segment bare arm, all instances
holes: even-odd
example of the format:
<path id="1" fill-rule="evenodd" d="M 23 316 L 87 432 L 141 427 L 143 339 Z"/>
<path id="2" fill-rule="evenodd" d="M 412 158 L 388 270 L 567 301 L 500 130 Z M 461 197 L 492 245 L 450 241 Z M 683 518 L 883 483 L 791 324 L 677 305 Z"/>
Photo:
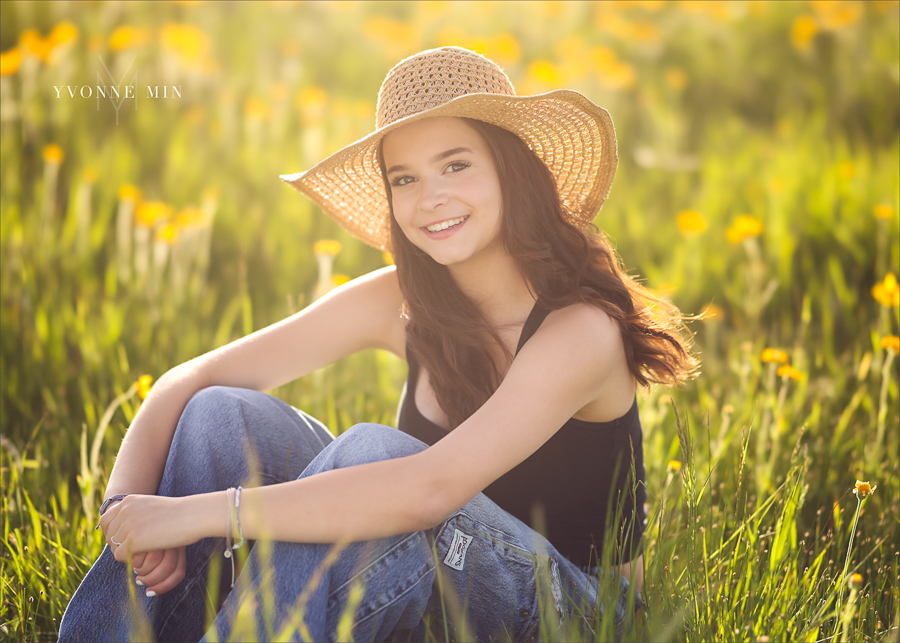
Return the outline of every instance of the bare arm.
<path id="1" fill-rule="evenodd" d="M 123 493 L 156 494 L 177 423 L 186 405 L 194 393 L 208 386 L 219 385 L 247 388 L 263 391 L 269 390 L 303 376 L 355 352 L 367 348 L 395 349 L 401 300 L 393 266 L 359 278 L 337 289 L 295 315 L 171 369 L 158 380 L 133 420 L 121 447 L 111 474 L 105 497 Z"/>
<path id="2" fill-rule="evenodd" d="M 329 543 L 368 540 L 430 528 L 438 524 L 500 476 L 536 451 L 565 421 L 598 396 L 607 380 L 629 376 L 618 330 L 603 312 L 584 307 L 549 318 L 520 352 L 499 389 L 477 412 L 434 446 L 412 456 L 333 470 L 290 482 L 244 490 L 241 500 L 243 536 L 252 539 L 263 537 L 281 541 Z M 105 518 L 119 541 L 126 537 L 135 552 L 154 543 L 185 544 L 204 537 L 225 535 L 226 500 L 224 491 L 176 499 L 126 499 Z M 166 503 L 175 502 L 175 517 L 167 516 Z M 184 524 L 184 533 L 168 527 L 172 524 Z M 598 332 L 598 321 L 606 327 Z"/>

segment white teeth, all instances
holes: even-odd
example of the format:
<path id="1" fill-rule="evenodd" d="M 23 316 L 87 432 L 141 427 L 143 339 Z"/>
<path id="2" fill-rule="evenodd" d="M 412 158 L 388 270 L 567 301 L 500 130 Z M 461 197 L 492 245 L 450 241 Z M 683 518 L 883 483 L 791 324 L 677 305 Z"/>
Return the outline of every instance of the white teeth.
<path id="1" fill-rule="evenodd" d="M 467 216 L 456 219 L 450 220 L 437 224 L 431 226 L 427 226 L 426 229 L 431 232 L 435 232 L 443 230 L 457 225 L 462 222 L 468 218 Z"/>

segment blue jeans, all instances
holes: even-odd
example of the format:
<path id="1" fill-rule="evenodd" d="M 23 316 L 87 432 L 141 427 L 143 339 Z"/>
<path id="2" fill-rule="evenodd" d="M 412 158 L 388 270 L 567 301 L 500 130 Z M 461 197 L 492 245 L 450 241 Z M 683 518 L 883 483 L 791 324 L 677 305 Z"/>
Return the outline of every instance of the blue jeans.
<path id="1" fill-rule="evenodd" d="M 129 570 L 105 548 L 71 599 L 60 626 L 60 641 L 121 641 L 145 638 L 149 631 L 159 641 L 238 640 L 270 640 L 282 633 L 292 640 L 332 641 L 351 636 L 356 641 L 413 640 L 495 640 L 564 639 L 576 629 L 589 637 L 602 616 L 613 610 L 616 637 L 620 636 L 633 606 L 643 604 L 637 591 L 629 598 L 628 582 L 620 576 L 577 567 L 563 557 L 542 536 L 480 494 L 433 529 L 348 545 L 340 550 L 329 544 L 261 542 L 252 545 L 234 587 L 218 610 L 217 592 L 230 590 L 231 568 L 223 556 L 224 538 L 206 538 L 186 548 L 187 570 L 184 580 L 170 592 L 149 599 L 137 585 L 131 599 Z M 194 395 L 184 410 L 174 435 L 158 495 L 181 496 L 215 491 L 238 485 L 279 483 L 333 469 L 412 455 L 428 446 L 394 428 L 376 424 L 358 424 L 335 438 L 321 422 L 269 395 L 244 389 L 211 386 Z M 210 569 L 219 566 L 219 585 L 213 586 Z"/>

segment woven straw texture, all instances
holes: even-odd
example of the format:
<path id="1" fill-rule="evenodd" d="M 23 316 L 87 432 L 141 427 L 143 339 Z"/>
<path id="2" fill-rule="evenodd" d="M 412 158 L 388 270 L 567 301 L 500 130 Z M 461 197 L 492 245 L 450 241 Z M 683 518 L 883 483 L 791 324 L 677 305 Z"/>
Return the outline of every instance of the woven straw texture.
<path id="1" fill-rule="evenodd" d="M 379 249 L 390 250 L 390 212 L 376 152 L 381 139 L 392 130 L 414 121 L 435 116 L 467 117 L 497 125 L 518 135 L 544 162 L 555 177 L 566 214 L 575 225 L 584 225 L 593 219 L 608 195 L 617 165 L 617 151 L 614 127 L 609 113 L 576 91 L 559 90 L 535 96 L 516 96 L 513 86 L 499 66 L 483 56 L 462 48 L 445 47 L 423 52 L 402 61 L 389 72 L 379 91 L 375 132 L 333 154 L 306 172 L 280 176 L 283 180 L 310 198 L 355 237 Z"/>

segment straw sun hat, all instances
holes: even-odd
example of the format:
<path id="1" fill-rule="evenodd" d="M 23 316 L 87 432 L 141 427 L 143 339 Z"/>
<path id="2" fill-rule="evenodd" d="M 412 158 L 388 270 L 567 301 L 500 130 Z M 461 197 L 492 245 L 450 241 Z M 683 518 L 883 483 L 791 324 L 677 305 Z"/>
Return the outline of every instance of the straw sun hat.
<path id="1" fill-rule="evenodd" d="M 584 225 L 592 220 L 607 197 L 617 166 L 617 149 L 614 127 L 609 113 L 574 90 L 557 90 L 534 96 L 517 96 L 511 82 L 499 66 L 480 54 L 459 47 L 443 47 L 421 52 L 400 62 L 387 74 L 378 95 L 375 131 L 335 153 L 305 172 L 283 175 L 279 177 L 310 198 L 355 237 L 381 250 L 390 250 L 390 212 L 376 151 L 381 140 L 389 132 L 408 123 L 435 116 L 467 117 L 496 125 L 518 135 L 544 162 L 555 177 L 566 215 L 575 225 Z"/>

